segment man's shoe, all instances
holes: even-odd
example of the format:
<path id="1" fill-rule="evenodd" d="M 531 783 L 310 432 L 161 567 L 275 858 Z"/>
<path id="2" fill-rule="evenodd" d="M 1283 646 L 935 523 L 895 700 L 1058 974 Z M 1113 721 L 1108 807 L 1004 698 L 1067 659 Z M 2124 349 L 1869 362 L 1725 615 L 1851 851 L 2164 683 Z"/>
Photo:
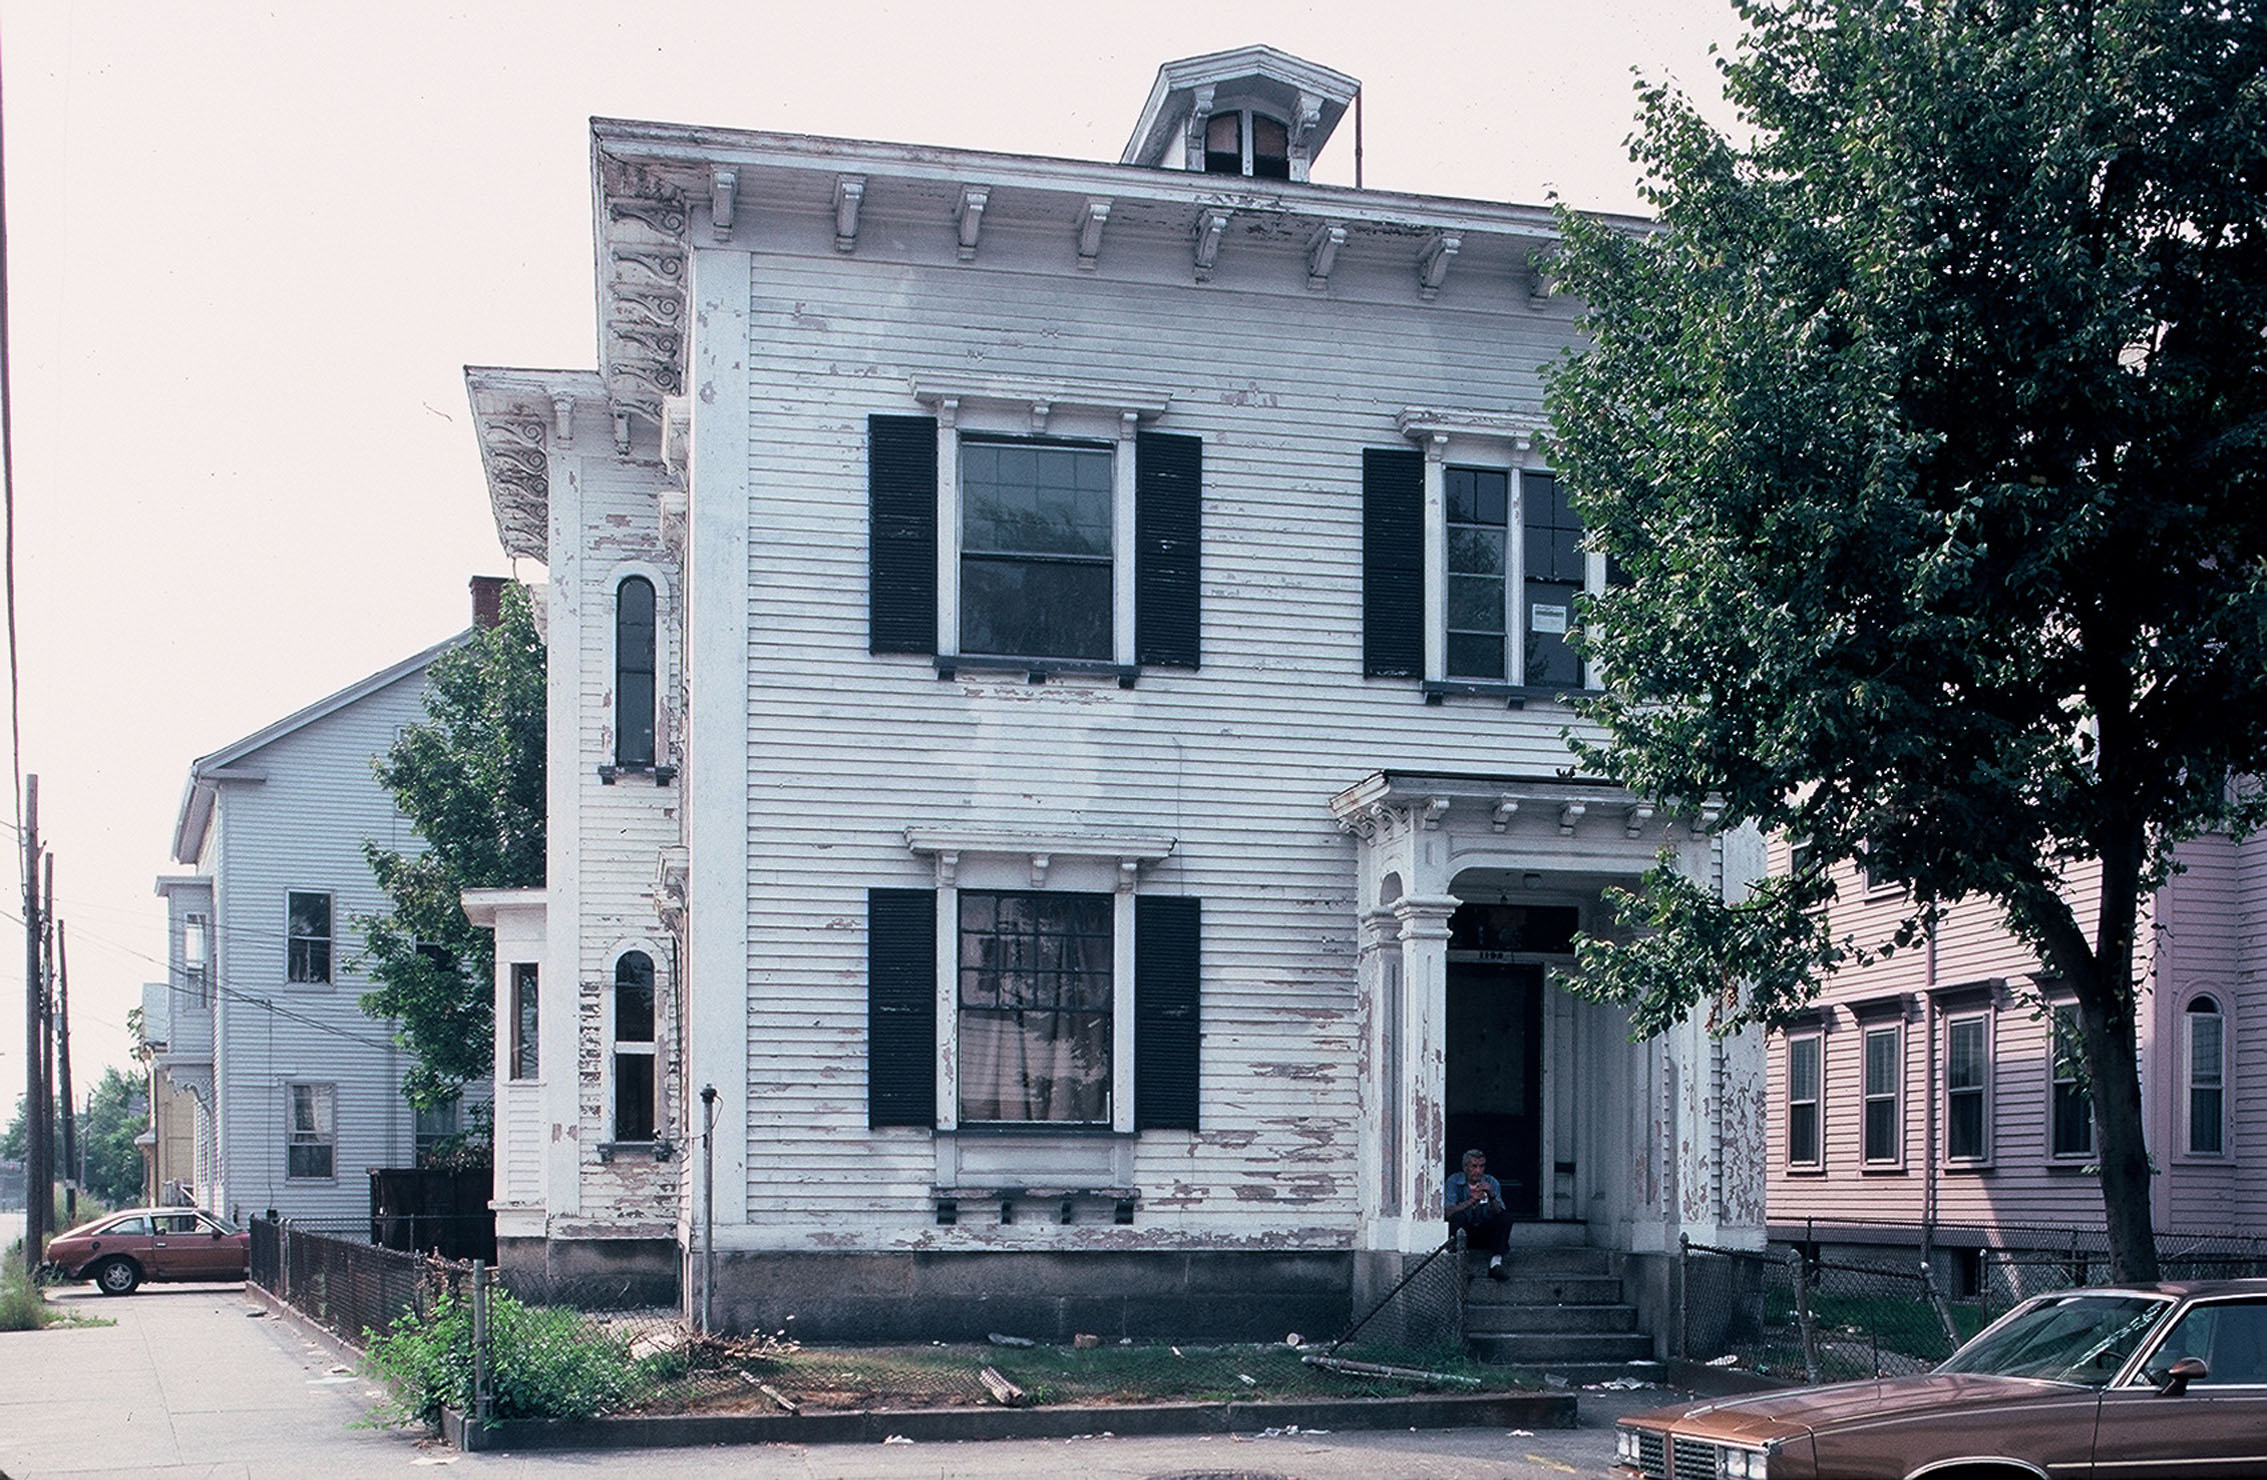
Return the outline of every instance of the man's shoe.
<path id="1" fill-rule="evenodd" d="M 1490 1279 L 1499 1282 L 1507 1281 L 1509 1277 L 1508 1273 L 1500 1259 L 1492 1259 L 1489 1264 L 1487 1273 Z"/>

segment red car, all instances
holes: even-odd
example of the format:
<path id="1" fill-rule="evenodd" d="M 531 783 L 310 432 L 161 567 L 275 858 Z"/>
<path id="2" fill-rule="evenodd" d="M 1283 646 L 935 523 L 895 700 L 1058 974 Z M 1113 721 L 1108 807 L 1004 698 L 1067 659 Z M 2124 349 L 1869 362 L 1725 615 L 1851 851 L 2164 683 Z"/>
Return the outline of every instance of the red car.
<path id="1" fill-rule="evenodd" d="M 250 1235 L 217 1215 L 200 1210 L 176 1208 L 136 1208 L 114 1213 L 73 1228 L 49 1241 L 46 1263 L 68 1280 L 91 1279 L 105 1295 L 129 1295 L 145 1281 L 238 1282 L 248 1278 Z"/>

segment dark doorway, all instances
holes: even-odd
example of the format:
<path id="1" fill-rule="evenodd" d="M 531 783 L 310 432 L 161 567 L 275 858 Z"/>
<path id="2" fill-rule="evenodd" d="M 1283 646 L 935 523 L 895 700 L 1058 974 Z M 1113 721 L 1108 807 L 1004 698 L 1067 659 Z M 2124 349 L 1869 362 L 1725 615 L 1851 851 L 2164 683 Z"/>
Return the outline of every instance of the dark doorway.
<path id="1" fill-rule="evenodd" d="M 1543 967 L 1531 964 L 1457 962 L 1451 959 L 1447 976 L 1445 1155 L 1452 1169 L 1464 1150 L 1477 1147 L 1489 1156 L 1488 1170 L 1503 1186 L 1507 1210 L 1514 1219 L 1533 1220 L 1540 1217 L 1542 1128 L 1541 1065 Z"/>

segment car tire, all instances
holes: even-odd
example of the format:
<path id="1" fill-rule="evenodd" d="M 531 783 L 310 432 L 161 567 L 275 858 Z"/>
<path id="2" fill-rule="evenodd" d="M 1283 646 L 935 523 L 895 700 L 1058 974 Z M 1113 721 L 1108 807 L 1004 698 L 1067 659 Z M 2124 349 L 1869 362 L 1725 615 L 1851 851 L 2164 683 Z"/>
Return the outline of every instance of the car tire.
<path id="1" fill-rule="evenodd" d="M 105 1296 L 123 1296 L 132 1294 L 141 1282 L 142 1274 L 135 1262 L 123 1257 L 112 1257 L 97 1264 L 91 1272 L 94 1283 Z"/>

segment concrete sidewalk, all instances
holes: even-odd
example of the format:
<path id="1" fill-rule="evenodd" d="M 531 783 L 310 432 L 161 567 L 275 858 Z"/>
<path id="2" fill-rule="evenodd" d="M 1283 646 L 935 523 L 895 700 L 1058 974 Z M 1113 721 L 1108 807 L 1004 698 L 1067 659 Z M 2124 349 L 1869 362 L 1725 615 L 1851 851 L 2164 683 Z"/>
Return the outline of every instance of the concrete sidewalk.
<path id="1" fill-rule="evenodd" d="M 849 1445 L 788 1444 L 642 1452 L 466 1455 L 413 1433 L 357 1427 L 371 1408 L 372 1383 L 353 1375 L 354 1354 L 294 1318 L 263 1315 L 240 1286 L 156 1286 L 124 1299 L 104 1299 L 84 1285 L 49 1291 L 55 1309 L 116 1320 L 115 1326 L 0 1334 L 0 1473 L 8 1480 L 103 1477 L 361 1480 L 365 1477 L 409 1477 L 443 1465 L 453 1475 L 493 1480 L 540 1476 L 791 1477 L 795 1480 L 1019 1480 L 1076 1475 L 1082 1480 L 1135 1480 L 1200 1471 L 1318 1480 L 1559 1480 L 1569 1474 L 1600 1476 L 1611 1463 L 1613 1416 L 1673 1400 L 1669 1391 L 1582 1393 L 1583 1429 L 1528 1434 L 1495 1429 L 1329 1434 L 1311 1432 L 1128 1439 L 1096 1434 L 1069 1440 Z"/>

